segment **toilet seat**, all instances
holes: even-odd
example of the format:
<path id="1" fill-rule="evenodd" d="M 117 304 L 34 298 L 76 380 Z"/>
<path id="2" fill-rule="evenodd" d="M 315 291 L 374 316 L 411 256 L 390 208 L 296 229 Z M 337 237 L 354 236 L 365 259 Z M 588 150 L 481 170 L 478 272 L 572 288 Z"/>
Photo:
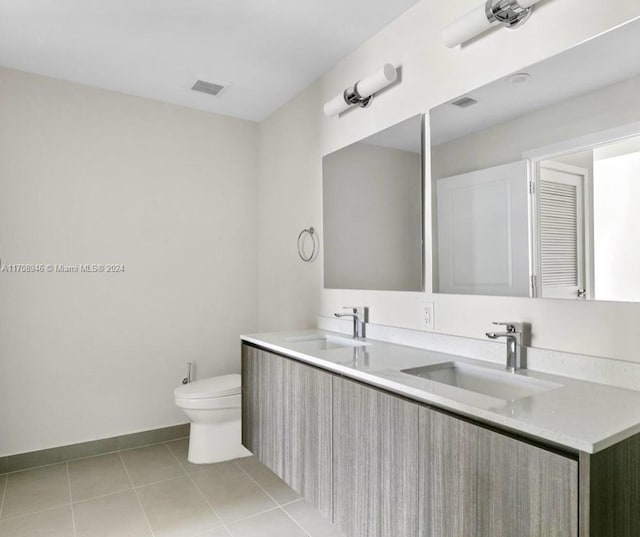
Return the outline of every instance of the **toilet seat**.
<path id="1" fill-rule="evenodd" d="M 241 375 L 237 374 L 232 374 L 198 380 L 178 387 L 174 391 L 175 399 L 209 399 L 237 395 L 241 393 Z"/>
<path id="2" fill-rule="evenodd" d="M 175 403 L 179 408 L 184 409 L 212 410 L 229 409 L 241 409 L 241 394 L 234 395 L 221 397 L 183 398 L 176 396 L 175 399 Z"/>

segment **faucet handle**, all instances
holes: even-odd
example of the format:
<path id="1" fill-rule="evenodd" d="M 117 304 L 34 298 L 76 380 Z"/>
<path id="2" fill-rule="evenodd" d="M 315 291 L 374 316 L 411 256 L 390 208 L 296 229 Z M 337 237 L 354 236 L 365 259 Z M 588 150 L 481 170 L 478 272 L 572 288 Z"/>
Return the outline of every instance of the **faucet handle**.
<path id="1" fill-rule="evenodd" d="M 506 327 L 507 332 L 511 332 L 515 333 L 518 332 L 522 332 L 523 328 L 523 323 L 513 322 L 492 322 L 493 325 L 502 326 Z"/>
<path id="2" fill-rule="evenodd" d="M 353 314 L 357 315 L 362 322 L 368 322 L 368 307 L 364 306 L 344 306 L 343 309 L 350 310 Z"/>
<path id="3" fill-rule="evenodd" d="M 531 336 L 531 324 L 527 322 L 493 322 L 492 324 L 506 327 L 506 332 L 516 335 L 520 338 L 522 345 L 526 346 L 530 346 Z"/>

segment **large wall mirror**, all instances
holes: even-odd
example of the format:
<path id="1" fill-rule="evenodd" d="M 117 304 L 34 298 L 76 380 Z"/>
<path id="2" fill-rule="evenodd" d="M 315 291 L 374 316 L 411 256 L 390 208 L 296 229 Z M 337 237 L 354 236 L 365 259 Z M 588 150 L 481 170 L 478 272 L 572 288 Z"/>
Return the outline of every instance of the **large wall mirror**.
<path id="1" fill-rule="evenodd" d="M 461 96 L 430 111 L 434 256 L 433 292 L 447 293 L 640 302 L 640 93 L 640 18 L 547 60 Z"/>
<path id="2" fill-rule="evenodd" d="M 369 137 L 323 157 L 323 230 L 324 252 L 324 288 L 408 291 L 423 291 L 423 143 L 424 115 L 418 115 Z"/>

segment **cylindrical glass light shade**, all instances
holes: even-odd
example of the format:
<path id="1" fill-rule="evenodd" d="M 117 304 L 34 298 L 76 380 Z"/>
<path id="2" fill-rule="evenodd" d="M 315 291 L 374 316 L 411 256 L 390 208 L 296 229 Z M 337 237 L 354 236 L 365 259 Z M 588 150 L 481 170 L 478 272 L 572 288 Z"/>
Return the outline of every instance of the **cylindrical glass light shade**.
<path id="1" fill-rule="evenodd" d="M 356 85 L 356 90 L 361 97 L 366 98 L 378 92 L 393 82 L 397 79 L 397 71 L 392 64 L 387 63 L 380 69 L 373 74 L 359 81 Z"/>
<path id="2" fill-rule="evenodd" d="M 365 99 L 378 92 L 396 80 L 398 75 L 395 67 L 391 64 L 387 63 L 380 69 L 370 76 L 363 79 L 356 83 L 355 88 L 349 88 L 345 94 L 338 95 L 323 105 L 323 111 L 326 116 L 335 116 L 347 110 L 354 104 L 361 104 L 366 103 Z M 354 102 L 350 103 L 346 101 L 344 95 L 348 92 L 349 99 L 354 98 Z"/>
<path id="3" fill-rule="evenodd" d="M 517 0 L 520 7 L 525 8 L 525 9 L 532 6 L 540 1 L 541 0 Z"/>
<path id="4" fill-rule="evenodd" d="M 343 94 L 340 94 L 324 104 L 323 110 L 325 115 L 330 117 L 331 116 L 337 115 L 347 110 L 351 105 L 345 101 Z"/>
<path id="5" fill-rule="evenodd" d="M 452 48 L 474 37 L 490 28 L 491 24 L 487 17 L 484 4 L 462 17 L 445 28 L 442 33 L 442 39 L 447 47 Z"/>

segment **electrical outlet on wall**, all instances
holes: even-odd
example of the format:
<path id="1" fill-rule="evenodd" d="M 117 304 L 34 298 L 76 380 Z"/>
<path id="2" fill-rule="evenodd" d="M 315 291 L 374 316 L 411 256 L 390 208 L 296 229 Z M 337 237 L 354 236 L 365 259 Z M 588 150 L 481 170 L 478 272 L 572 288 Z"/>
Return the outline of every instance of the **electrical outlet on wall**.
<path id="1" fill-rule="evenodd" d="M 420 326 L 422 330 L 430 331 L 434 331 L 434 302 L 420 302 Z"/>

